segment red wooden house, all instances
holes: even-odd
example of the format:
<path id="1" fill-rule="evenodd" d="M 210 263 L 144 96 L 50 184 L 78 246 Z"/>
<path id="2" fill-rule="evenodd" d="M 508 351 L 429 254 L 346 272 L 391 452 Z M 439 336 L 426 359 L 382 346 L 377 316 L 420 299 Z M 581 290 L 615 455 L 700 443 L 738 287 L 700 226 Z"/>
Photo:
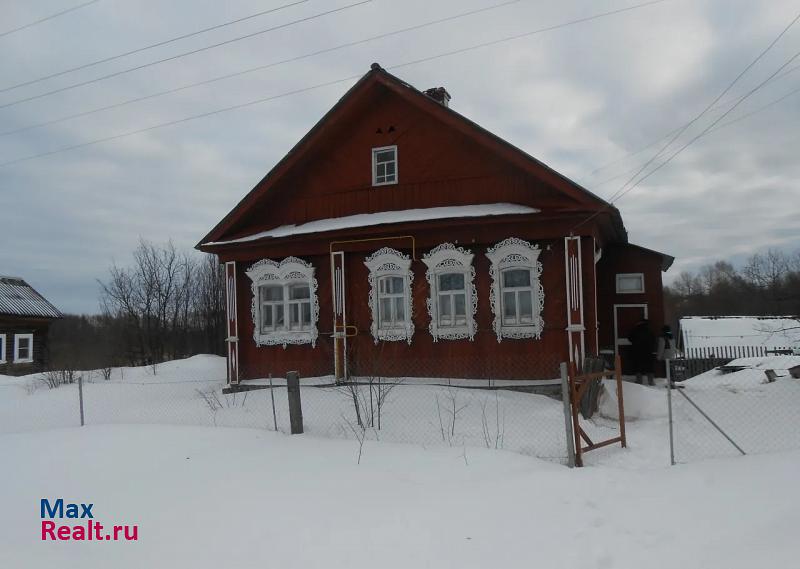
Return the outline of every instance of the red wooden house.
<path id="1" fill-rule="evenodd" d="M 230 383 L 296 370 L 304 377 L 337 374 L 464 378 L 533 379 L 558 377 L 558 362 L 621 349 L 630 326 L 646 315 L 656 332 L 663 322 L 661 273 L 673 262 L 670 256 L 629 244 L 619 211 L 587 190 L 449 108 L 450 95 L 442 87 L 421 92 L 375 64 L 306 135 L 197 246 L 226 264 Z"/>

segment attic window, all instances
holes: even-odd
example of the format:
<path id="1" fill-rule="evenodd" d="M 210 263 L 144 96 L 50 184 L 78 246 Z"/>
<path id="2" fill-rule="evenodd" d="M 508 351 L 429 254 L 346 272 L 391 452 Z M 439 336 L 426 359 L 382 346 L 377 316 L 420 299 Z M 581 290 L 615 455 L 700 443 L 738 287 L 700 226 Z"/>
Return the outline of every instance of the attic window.
<path id="1" fill-rule="evenodd" d="M 386 146 L 372 149 L 372 185 L 377 186 L 393 184 L 397 183 L 398 170 L 397 166 L 397 146 Z"/>

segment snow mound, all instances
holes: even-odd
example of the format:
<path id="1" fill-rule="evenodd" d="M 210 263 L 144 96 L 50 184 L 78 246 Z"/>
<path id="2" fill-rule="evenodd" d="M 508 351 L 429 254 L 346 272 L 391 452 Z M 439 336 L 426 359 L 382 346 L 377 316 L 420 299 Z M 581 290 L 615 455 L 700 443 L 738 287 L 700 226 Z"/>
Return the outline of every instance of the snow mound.
<path id="1" fill-rule="evenodd" d="M 732 391 L 758 390 L 768 382 L 765 370 L 774 370 L 779 379 L 784 377 L 788 381 L 792 381 L 787 370 L 800 364 L 800 356 L 765 356 L 763 357 L 740 358 L 729 362 L 727 366 L 741 366 L 745 368 L 738 371 L 725 373 L 719 369 L 714 369 L 689 379 L 683 384 L 688 387 L 699 390 L 708 389 L 724 389 Z"/>
<path id="2" fill-rule="evenodd" d="M 800 365 L 800 356 L 788 355 L 781 355 L 777 356 L 767 356 L 759 357 L 741 358 L 731 361 L 726 365 L 733 366 L 742 366 L 759 369 L 787 370 L 793 367 Z"/>
<path id="3" fill-rule="evenodd" d="M 667 416 L 667 405 L 665 393 L 662 388 L 641 385 L 629 382 L 622 381 L 623 391 L 624 411 L 626 420 L 658 419 Z M 618 400 L 615 380 L 604 380 L 604 389 L 599 398 L 599 412 L 602 417 L 618 420 Z"/>

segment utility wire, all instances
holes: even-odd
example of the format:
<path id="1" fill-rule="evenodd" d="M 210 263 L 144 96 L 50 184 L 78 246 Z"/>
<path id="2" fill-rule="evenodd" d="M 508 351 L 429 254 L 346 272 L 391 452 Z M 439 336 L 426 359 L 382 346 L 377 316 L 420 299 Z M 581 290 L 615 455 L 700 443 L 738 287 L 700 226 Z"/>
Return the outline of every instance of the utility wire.
<path id="1" fill-rule="evenodd" d="M 360 0 L 360 1 L 282 24 L 213 44 L 154 61 L 129 68 L 92 79 L 72 84 L 0 105 L 0 109 L 11 107 L 26 102 L 38 99 L 108 79 L 163 63 L 171 61 L 257 36 L 329 15 L 340 12 L 372 2 L 372 0 Z"/>
<path id="2" fill-rule="evenodd" d="M 4 37 L 11 34 L 34 26 L 68 13 L 86 7 L 99 1 L 100 0 L 92 0 L 63 10 L 18 27 L 0 33 L 0 38 Z"/>
<path id="3" fill-rule="evenodd" d="M 670 138 L 668 142 L 664 145 L 631 176 L 620 189 L 611 196 L 607 201 L 612 202 L 619 195 L 626 193 L 626 188 L 644 171 L 656 160 L 685 132 L 700 119 L 720 101 L 750 69 L 758 63 L 778 42 L 800 18 L 800 12 L 773 40 L 768 46 L 759 53 L 757 57 L 748 64 L 721 93 L 720 93 L 698 114 L 683 126 Z M 715 124 L 742 102 L 741 98 L 737 103 L 717 120 L 713 123 Z"/>
<path id="4" fill-rule="evenodd" d="M 660 137 L 639 148 L 609 162 L 597 167 L 590 172 L 589 176 L 594 176 L 605 170 L 639 154 L 644 151 L 654 146 L 672 135 L 680 129 L 679 127 L 666 133 Z M 800 69 L 800 64 L 787 70 L 774 78 L 771 82 L 782 78 Z M 620 177 L 625 174 L 621 174 L 592 185 L 594 187 L 600 186 Z M 733 101 L 733 97 L 728 100 L 718 103 L 714 108 L 721 108 L 725 107 Z M 635 171 L 635 168 L 627 171 L 629 173 Z"/>
<path id="5" fill-rule="evenodd" d="M 26 86 L 73 72 L 111 61 L 158 47 L 162 46 L 195 36 L 268 14 L 282 10 L 307 2 L 309 0 L 299 0 L 297 1 L 270 9 L 195 31 L 122 53 L 97 60 L 74 67 L 66 69 L 27 81 L 5 87 L 0 89 L 0 93 L 5 92 L 21 87 Z"/>
<path id="6" fill-rule="evenodd" d="M 721 115 L 698 134 L 687 142 L 652 170 L 640 178 L 624 191 L 618 194 L 614 199 L 618 200 L 638 186 L 670 162 L 696 141 L 708 133 L 729 114 L 743 102 L 759 90 L 787 66 L 800 56 L 800 51 L 798 51 L 766 79 L 757 85 L 738 99 L 734 105 Z M 609 201 L 610 202 L 573 227 L 570 231 L 572 231 L 595 217 L 610 207 L 613 202 Z"/>
<path id="7" fill-rule="evenodd" d="M 0 137 L 22 132 L 67 121 L 76 118 L 87 116 L 95 113 L 125 106 L 134 103 L 152 99 L 165 95 L 224 80 L 262 70 L 328 53 L 417 30 L 515 4 L 523 0 L 512 0 L 457 14 L 388 32 L 362 39 L 319 50 L 239 71 L 201 81 L 122 101 L 117 103 L 62 117 L 11 130 L 0 132 Z"/>
<path id="8" fill-rule="evenodd" d="M 706 132 L 702 137 L 704 137 L 722 129 L 742 121 L 766 110 L 780 103 L 794 95 L 800 92 L 800 88 L 796 88 L 772 101 L 753 110 L 728 121 L 722 123 Z M 630 174 L 637 170 L 638 166 L 605 179 L 599 182 L 592 184 L 592 188 L 599 188 L 613 181 Z M 648 148 L 666 137 L 666 136 L 648 145 Z M 800 66 L 796 66 L 789 71 L 800 69 Z M 672 131 L 668 135 L 674 133 L 677 129 Z M 781 75 L 786 75 L 786 72 Z"/>
<path id="9" fill-rule="evenodd" d="M 158 124 L 143 128 L 60 148 L 50 151 L 27 156 L 0 163 L 0 167 L 4 167 L 18 163 L 98 144 L 162 128 L 243 108 L 278 99 L 291 96 L 361 78 L 363 74 L 358 74 L 262 98 Z M 387 67 L 387 69 L 395 69 L 454 55 L 477 49 L 523 38 L 572 25 L 591 21 L 664 2 L 669 0 L 652 0 L 647 2 L 607 12 L 601 13 L 556 25 L 475 45 Z"/>

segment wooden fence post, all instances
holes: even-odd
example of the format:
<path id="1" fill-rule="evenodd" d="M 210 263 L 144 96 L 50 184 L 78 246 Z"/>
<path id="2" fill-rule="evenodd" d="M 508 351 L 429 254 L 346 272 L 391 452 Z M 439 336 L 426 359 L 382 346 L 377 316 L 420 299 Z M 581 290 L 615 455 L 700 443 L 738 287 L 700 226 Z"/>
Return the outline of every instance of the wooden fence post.
<path id="1" fill-rule="evenodd" d="M 295 371 L 287 372 L 287 384 L 288 402 L 290 418 L 290 430 L 291 434 L 303 434 L 303 423 L 301 398 L 298 373 Z"/>

